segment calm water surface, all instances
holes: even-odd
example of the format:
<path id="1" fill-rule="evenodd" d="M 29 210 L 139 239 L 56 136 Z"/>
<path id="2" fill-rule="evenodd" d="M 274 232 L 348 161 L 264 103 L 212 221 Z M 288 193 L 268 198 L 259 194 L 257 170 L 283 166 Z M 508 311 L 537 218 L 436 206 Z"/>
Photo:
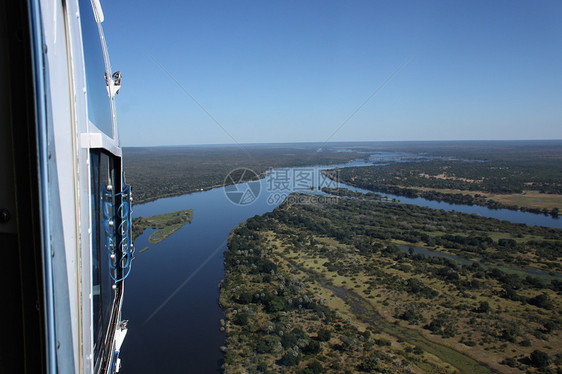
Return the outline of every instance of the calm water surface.
<path id="1" fill-rule="evenodd" d="M 137 252 L 148 246 L 149 250 L 136 255 L 131 274 L 126 281 L 123 311 L 123 318 L 129 320 L 129 331 L 121 351 L 122 373 L 207 373 L 220 372 L 222 353 L 219 348 L 225 342 L 225 334 L 220 332 L 220 319 L 225 317 L 218 305 L 219 283 L 224 277 L 223 256 L 229 232 L 240 223 L 253 216 L 263 214 L 274 209 L 281 201 L 269 191 L 271 184 L 265 177 L 261 182 L 261 192 L 254 204 L 243 206 L 235 205 L 226 196 L 222 188 L 159 200 L 134 207 L 134 217 L 149 216 L 184 209 L 193 209 L 193 221 L 157 245 L 149 244 L 148 238 L 152 230 L 148 230 L 135 241 Z M 385 194 L 406 203 L 451 211 L 470 213 L 521 223 L 554 227 L 562 227 L 562 221 L 541 215 L 505 210 L 491 210 L 484 207 L 459 205 L 430 201 L 420 198 L 413 199 Z M 371 158 L 372 163 L 406 158 L 405 154 L 378 155 Z M 317 181 L 321 170 L 335 166 L 289 169 L 290 173 L 301 170 L 312 171 Z M 342 166 L 364 166 L 372 164 L 359 160 Z M 367 191 L 339 184 L 352 190 L 362 192 Z"/>

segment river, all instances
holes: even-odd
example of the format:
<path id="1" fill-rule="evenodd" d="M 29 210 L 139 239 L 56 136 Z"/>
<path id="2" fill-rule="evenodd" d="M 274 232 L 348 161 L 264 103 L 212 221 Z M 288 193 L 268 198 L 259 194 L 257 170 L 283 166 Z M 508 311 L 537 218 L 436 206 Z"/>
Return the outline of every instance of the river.
<path id="1" fill-rule="evenodd" d="M 236 226 L 250 217 L 263 214 L 274 209 L 288 192 L 296 189 L 308 190 L 309 186 L 345 187 L 360 192 L 367 191 L 322 179 L 321 170 L 337 167 L 365 166 L 380 162 L 401 160 L 405 154 L 375 154 L 369 161 L 359 160 L 343 165 L 321 166 L 276 170 L 257 182 L 254 187 L 259 187 L 259 193 L 254 193 L 248 204 L 240 205 L 233 203 L 231 194 L 227 195 L 222 187 L 180 196 L 161 199 L 134 207 L 133 217 L 145 217 L 183 209 L 193 209 L 193 221 L 157 245 L 150 244 L 147 239 L 152 231 L 148 230 L 135 241 L 137 252 L 148 246 L 149 250 L 136 255 L 131 273 L 126 282 L 123 310 L 123 318 L 129 320 L 129 331 L 121 350 L 122 373 L 207 373 L 220 372 L 222 353 L 219 348 L 225 342 L 225 334 L 220 331 L 220 319 L 225 318 L 218 304 L 219 290 L 218 286 L 224 275 L 223 256 L 229 232 Z M 536 214 L 505 210 L 492 210 L 485 207 L 456 205 L 417 198 L 413 199 L 385 194 L 390 198 L 395 198 L 405 203 L 496 218 L 521 223 L 562 228 L 562 220 Z"/>

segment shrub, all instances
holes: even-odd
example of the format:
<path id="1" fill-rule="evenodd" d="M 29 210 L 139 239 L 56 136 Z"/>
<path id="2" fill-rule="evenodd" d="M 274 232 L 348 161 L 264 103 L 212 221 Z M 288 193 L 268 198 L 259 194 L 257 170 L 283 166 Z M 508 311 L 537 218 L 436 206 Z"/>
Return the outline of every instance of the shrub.
<path id="1" fill-rule="evenodd" d="M 286 303 L 284 298 L 278 296 L 273 298 L 268 302 L 266 306 L 266 310 L 268 313 L 272 313 L 280 311 L 285 310 L 286 306 Z"/>
<path id="2" fill-rule="evenodd" d="M 550 358 L 547 353 L 544 352 L 539 350 L 535 350 L 531 353 L 530 358 L 531 364 L 536 367 L 541 368 L 547 367 L 550 363 Z"/>
<path id="3" fill-rule="evenodd" d="M 263 362 L 261 362 L 257 365 L 256 370 L 259 372 L 264 373 L 268 373 L 268 367 L 267 363 Z"/>
<path id="4" fill-rule="evenodd" d="M 424 351 L 421 347 L 417 346 L 415 346 L 413 350 L 413 353 L 417 355 L 420 355 L 424 353 Z"/>
<path id="5" fill-rule="evenodd" d="M 250 317 L 248 313 L 244 312 L 237 314 L 235 318 L 235 323 L 241 326 L 244 326 L 248 324 L 250 319 Z"/>
<path id="6" fill-rule="evenodd" d="M 498 241 L 498 245 L 504 247 L 510 248 L 514 248 L 516 246 L 517 242 L 513 239 L 499 239 Z"/>
<path id="7" fill-rule="evenodd" d="M 377 345 L 383 347 L 391 346 L 391 342 L 388 340 L 384 338 L 379 338 L 381 339 L 375 339 L 374 342 Z"/>
<path id="8" fill-rule="evenodd" d="M 504 365 L 506 365 L 510 367 L 515 367 L 517 366 L 517 362 L 515 358 L 511 357 L 510 358 L 506 358 L 502 361 L 500 363 Z"/>
<path id="9" fill-rule="evenodd" d="M 403 312 L 398 314 L 397 317 L 410 323 L 415 323 L 422 320 L 423 316 L 412 307 L 410 307 Z"/>
<path id="10" fill-rule="evenodd" d="M 359 366 L 359 370 L 370 373 L 375 371 L 380 370 L 380 368 L 378 362 L 378 358 L 371 356 L 373 357 L 369 357 L 365 358 Z"/>
<path id="11" fill-rule="evenodd" d="M 490 312 L 491 309 L 489 303 L 486 301 L 481 301 L 476 311 L 480 313 L 486 313 Z"/>
<path id="12" fill-rule="evenodd" d="M 245 292 L 241 292 L 237 299 L 237 302 L 241 304 L 247 304 L 251 302 L 253 298 L 253 294 L 249 291 L 243 291 Z"/>
<path id="13" fill-rule="evenodd" d="M 283 334 L 283 335 L 281 338 L 281 343 L 284 348 L 288 348 L 294 346 L 297 342 L 298 339 L 297 338 L 294 334 L 287 332 Z"/>
<path id="14" fill-rule="evenodd" d="M 321 374 L 325 372 L 320 362 L 316 360 L 315 360 L 310 363 L 309 363 L 305 369 L 301 371 L 301 374 Z"/>
<path id="15" fill-rule="evenodd" d="M 536 296 L 528 300 L 528 303 L 535 306 L 545 309 L 552 309 L 553 305 L 552 302 L 549 297 L 547 293 L 543 293 L 541 294 Z"/>
<path id="16" fill-rule="evenodd" d="M 303 347 L 302 351 L 306 354 L 315 354 L 319 352 L 320 350 L 320 344 L 318 341 L 312 340 L 307 344 L 307 345 Z"/>
<path id="17" fill-rule="evenodd" d="M 545 333 L 549 334 L 551 333 L 557 329 L 557 324 L 552 321 L 548 321 L 543 325 L 544 331 Z"/>
<path id="18" fill-rule="evenodd" d="M 259 353 L 270 353 L 274 351 L 276 347 L 279 340 L 280 339 L 274 336 L 265 336 L 258 340 L 256 347 L 256 351 Z"/>
<path id="19" fill-rule="evenodd" d="M 293 366 L 298 364 L 300 360 L 300 355 L 296 352 L 292 350 L 290 350 L 284 355 L 283 356 L 277 363 L 282 366 Z"/>
<path id="20" fill-rule="evenodd" d="M 326 329 L 323 328 L 318 331 L 318 340 L 324 342 L 330 340 L 331 336 L 331 334 L 330 330 Z"/>
<path id="21" fill-rule="evenodd" d="M 517 328 L 514 326 L 509 326 L 502 331 L 499 337 L 501 341 L 508 341 L 514 343 L 519 332 Z"/>

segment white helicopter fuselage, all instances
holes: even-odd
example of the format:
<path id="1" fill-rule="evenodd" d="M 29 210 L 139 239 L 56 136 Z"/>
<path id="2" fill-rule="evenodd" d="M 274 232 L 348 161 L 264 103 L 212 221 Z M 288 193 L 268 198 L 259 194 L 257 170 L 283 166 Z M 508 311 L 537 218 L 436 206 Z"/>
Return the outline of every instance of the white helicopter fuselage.
<path id="1" fill-rule="evenodd" d="M 120 366 L 119 350 L 127 331 L 126 322 L 121 320 L 124 280 L 130 271 L 133 254 L 130 217 L 132 197 L 123 179 L 122 155 L 115 113 L 115 96 L 120 89 L 121 75 L 112 71 L 102 29 L 103 13 L 98 0 L 30 0 L 26 2 L 5 2 L 0 8 L 1 51 L 0 70 L 0 247 L 10 253 L 13 262 L 4 277 L 14 292 L 7 299 L 8 322 L 3 323 L 0 357 L 0 372 L 91 373 L 117 372 Z"/>

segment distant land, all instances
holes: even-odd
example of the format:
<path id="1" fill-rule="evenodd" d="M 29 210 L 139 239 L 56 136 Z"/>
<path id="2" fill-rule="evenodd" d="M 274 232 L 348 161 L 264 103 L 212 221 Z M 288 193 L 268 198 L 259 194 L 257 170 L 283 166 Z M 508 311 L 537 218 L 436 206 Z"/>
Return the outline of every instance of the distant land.
<path id="1" fill-rule="evenodd" d="M 483 168 L 484 177 L 493 176 L 499 169 L 510 178 L 510 185 L 518 187 L 513 191 L 488 189 L 482 192 L 477 188 L 488 183 L 470 185 L 452 182 L 470 179 L 464 176 L 470 175 L 470 169 L 455 170 L 455 176 L 437 182 L 436 174 L 427 178 L 427 183 L 421 184 L 419 174 L 415 184 L 412 175 L 398 183 L 378 183 L 377 187 L 390 188 L 397 194 L 428 194 L 427 189 L 449 195 L 457 194 L 472 195 L 473 203 L 481 205 L 498 204 L 497 207 L 523 208 L 550 214 L 554 208 L 561 209 L 560 190 L 562 155 L 562 140 L 493 141 L 431 141 L 409 142 L 360 142 L 260 144 L 165 147 L 131 147 L 123 149 L 127 183 L 132 185 L 136 204 L 161 198 L 180 195 L 223 185 L 227 174 L 233 169 L 241 167 L 249 168 L 260 174 L 271 168 L 338 164 L 361 158 L 367 158 L 369 152 L 403 152 L 453 158 L 448 161 L 454 164 L 454 158 L 485 161 L 481 164 L 472 164 Z M 346 182 L 361 183 L 352 181 L 354 170 L 346 170 Z M 433 195 L 438 199 L 459 199 L 459 197 Z M 516 175 L 520 172 L 524 172 L 520 178 Z M 441 168 L 449 166 L 442 163 Z M 549 183 L 548 190 L 543 189 Z M 395 171 L 389 170 L 390 175 Z"/>
<path id="2" fill-rule="evenodd" d="M 318 152 L 316 146 L 309 144 L 301 145 L 284 145 L 234 146 L 196 146 L 176 147 L 124 148 L 124 159 L 127 183 L 132 184 L 135 203 L 142 203 L 160 198 L 180 195 L 201 190 L 205 190 L 223 185 L 226 177 L 231 170 L 238 168 L 249 168 L 261 175 L 271 168 L 317 165 L 326 165 L 344 163 L 361 157 L 361 154 L 353 152 L 338 152 L 332 151 Z"/>

